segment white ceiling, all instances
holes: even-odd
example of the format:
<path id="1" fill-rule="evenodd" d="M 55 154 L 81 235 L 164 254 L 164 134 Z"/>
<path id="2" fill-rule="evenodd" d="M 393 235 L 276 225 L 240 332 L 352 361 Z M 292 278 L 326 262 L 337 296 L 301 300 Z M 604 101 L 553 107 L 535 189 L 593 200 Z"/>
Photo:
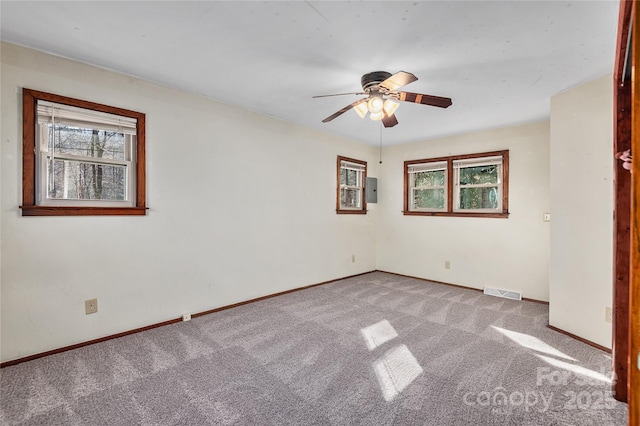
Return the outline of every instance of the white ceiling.
<path id="1" fill-rule="evenodd" d="M 324 125 L 321 120 L 359 98 L 354 95 L 312 99 L 313 95 L 361 91 L 360 77 L 367 72 L 382 70 L 393 73 L 402 70 L 414 73 L 419 80 L 400 89 L 453 98 L 453 106 L 444 109 L 402 102 L 396 114 L 400 124 L 381 133 L 385 145 L 541 120 L 549 116 L 549 98 L 564 90 L 613 72 L 618 7 L 618 1 L 349 1 L 228 1 L 46 2 L 0 1 L 1 39 L 199 94 L 291 122 L 376 145 L 380 142 L 381 123 L 359 118 L 352 110 Z"/>

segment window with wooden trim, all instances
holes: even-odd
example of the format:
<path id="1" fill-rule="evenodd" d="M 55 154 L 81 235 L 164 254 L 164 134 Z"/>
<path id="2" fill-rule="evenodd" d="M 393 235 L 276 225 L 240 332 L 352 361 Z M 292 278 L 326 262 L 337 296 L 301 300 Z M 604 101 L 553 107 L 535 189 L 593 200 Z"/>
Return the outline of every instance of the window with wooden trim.
<path id="1" fill-rule="evenodd" d="M 23 88 L 23 203 L 21 207 L 23 216 L 54 215 L 142 215 L 146 214 L 145 171 L 145 115 L 138 112 Z"/>
<path id="2" fill-rule="evenodd" d="M 493 217 L 508 218 L 508 169 L 509 150 L 499 151 L 419 160 L 405 161 L 404 166 L 404 215 L 410 215 Z"/>
<path id="3" fill-rule="evenodd" d="M 365 188 L 367 168 L 366 162 L 345 157 L 338 156 L 337 163 L 337 205 L 336 210 L 338 214 L 366 214 L 366 209 Z"/>
<path id="4" fill-rule="evenodd" d="M 409 209 L 412 211 L 446 211 L 447 207 L 447 162 L 443 161 L 430 162 L 410 164 L 407 168 L 407 178 L 409 182 Z"/>

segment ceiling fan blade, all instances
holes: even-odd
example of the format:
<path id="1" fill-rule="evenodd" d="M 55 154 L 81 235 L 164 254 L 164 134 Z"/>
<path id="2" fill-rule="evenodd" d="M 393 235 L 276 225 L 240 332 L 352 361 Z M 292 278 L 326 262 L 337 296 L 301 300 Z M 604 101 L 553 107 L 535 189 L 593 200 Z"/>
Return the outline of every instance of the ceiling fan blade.
<path id="1" fill-rule="evenodd" d="M 412 82 L 416 81 L 418 78 L 414 74 L 402 71 L 400 71 L 395 74 L 380 83 L 379 87 L 386 90 L 387 92 L 395 90 Z"/>
<path id="2" fill-rule="evenodd" d="M 321 121 L 324 123 L 326 123 L 332 120 L 353 108 L 359 104 L 366 101 L 366 98 L 363 98 L 352 103 L 343 108 L 330 116 Z"/>
<path id="3" fill-rule="evenodd" d="M 363 95 L 367 93 L 361 92 L 351 92 L 349 93 L 342 93 L 334 94 L 320 95 L 312 96 L 312 98 L 319 98 L 336 96 L 351 95 Z"/>
<path id="4" fill-rule="evenodd" d="M 395 114 L 390 115 L 389 117 L 386 113 L 382 119 L 382 120 L 384 127 L 387 128 L 392 127 L 398 124 L 397 118 L 396 118 Z"/>
<path id="5" fill-rule="evenodd" d="M 408 92 L 396 92 L 391 94 L 390 93 L 390 97 L 402 101 L 411 102 L 420 104 L 446 108 L 452 105 L 452 101 L 451 98 L 442 97 L 430 95 Z"/>

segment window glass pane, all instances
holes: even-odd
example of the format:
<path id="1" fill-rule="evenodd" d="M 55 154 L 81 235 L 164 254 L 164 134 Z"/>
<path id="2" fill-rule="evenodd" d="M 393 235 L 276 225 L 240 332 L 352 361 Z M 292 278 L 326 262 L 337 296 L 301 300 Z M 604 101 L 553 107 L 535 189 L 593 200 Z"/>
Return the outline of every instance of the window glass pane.
<path id="1" fill-rule="evenodd" d="M 359 186 L 359 172 L 354 170 L 348 169 L 341 169 L 346 172 L 345 175 L 345 181 L 341 184 L 345 185 L 350 186 Z"/>
<path id="2" fill-rule="evenodd" d="M 422 187 L 429 186 L 427 187 L 440 186 L 445 186 L 445 170 L 438 170 L 436 171 L 429 171 L 414 173 L 414 187 Z"/>
<path id="3" fill-rule="evenodd" d="M 347 208 L 360 208 L 361 190 L 359 189 L 341 188 L 341 206 Z"/>
<path id="4" fill-rule="evenodd" d="M 444 188 L 439 188 L 437 189 L 414 189 L 413 194 L 413 207 L 419 209 L 423 208 L 436 209 L 443 209 L 445 206 L 445 192 Z"/>
<path id="5" fill-rule="evenodd" d="M 125 160 L 125 134 L 117 132 L 60 125 L 53 126 L 49 125 L 50 146 L 53 139 L 56 153 L 117 160 Z"/>
<path id="6" fill-rule="evenodd" d="M 59 199 L 94 200 L 112 200 L 125 201 L 127 166 L 99 164 L 65 160 L 55 159 L 53 170 L 51 166 L 52 161 L 48 161 L 48 198 Z"/>
<path id="7" fill-rule="evenodd" d="M 459 172 L 461 185 L 470 185 L 490 183 L 498 183 L 498 165 L 489 165 L 487 166 L 466 167 L 460 168 Z"/>
<path id="8" fill-rule="evenodd" d="M 459 209 L 498 209 L 498 187 L 475 187 L 473 188 L 460 188 Z"/>

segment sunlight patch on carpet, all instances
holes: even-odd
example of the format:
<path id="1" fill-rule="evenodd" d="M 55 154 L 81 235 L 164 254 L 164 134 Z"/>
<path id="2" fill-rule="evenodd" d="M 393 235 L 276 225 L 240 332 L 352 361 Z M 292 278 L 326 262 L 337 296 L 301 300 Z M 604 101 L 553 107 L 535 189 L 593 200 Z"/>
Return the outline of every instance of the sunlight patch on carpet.
<path id="1" fill-rule="evenodd" d="M 383 356 L 374 362 L 373 366 L 381 389 L 384 397 L 386 401 L 391 401 L 398 395 L 424 371 L 408 348 L 404 345 L 400 345 L 390 350 Z"/>
<path id="2" fill-rule="evenodd" d="M 495 326 L 490 326 L 494 329 L 513 341 L 522 346 L 533 350 L 569 360 L 573 362 L 577 360 L 567 355 L 555 348 L 535 337 L 530 335 L 509 330 Z"/>
<path id="3" fill-rule="evenodd" d="M 396 331 L 390 323 L 386 319 L 361 329 L 362 334 L 366 342 L 368 349 L 372 350 L 385 343 L 397 337 L 398 335 Z"/>

